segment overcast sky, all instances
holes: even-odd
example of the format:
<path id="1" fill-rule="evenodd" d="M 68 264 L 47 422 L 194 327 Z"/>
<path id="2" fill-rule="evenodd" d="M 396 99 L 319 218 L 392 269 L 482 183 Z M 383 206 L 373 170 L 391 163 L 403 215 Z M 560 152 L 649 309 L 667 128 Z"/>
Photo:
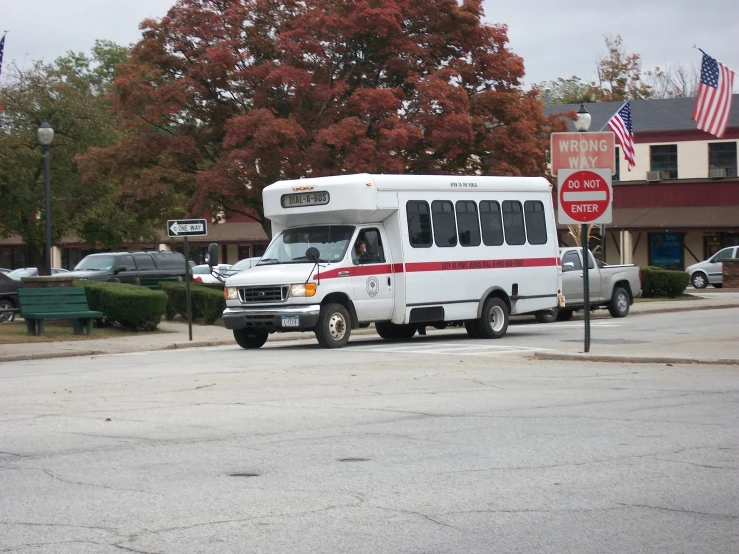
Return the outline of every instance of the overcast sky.
<path id="1" fill-rule="evenodd" d="M 600 1 L 562 0 L 555 2 L 544 0 L 485 0 L 486 22 L 508 24 L 511 49 L 525 60 L 527 84 L 576 75 L 586 80 L 595 80 L 595 59 L 605 52 L 603 34 L 622 35 L 627 52 L 641 54 L 643 70 L 679 63 L 688 68 L 700 64 L 700 54 L 692 48 L 694 44 L 739 73 L 739 0 L 634 0 Z M 0 31 L 7 30 L 4 64 L 14 59 L 20 66 L 28 66 L 32 60 L 52 60 L 70 50 L 88 53 L 95 39 L 108 39 L 125 46 L 140 39 L 139 24 L 146 17 L 161 18 L 176 0 L 0 0 Z M 739 78 L 735 78 L 735 91 L 739 91 Z"/>

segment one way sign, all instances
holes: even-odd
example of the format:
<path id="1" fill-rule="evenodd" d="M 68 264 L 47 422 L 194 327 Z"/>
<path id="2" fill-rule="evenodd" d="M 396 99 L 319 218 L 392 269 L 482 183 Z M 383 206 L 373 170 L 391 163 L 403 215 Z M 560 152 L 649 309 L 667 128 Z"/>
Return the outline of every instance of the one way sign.
<path id="1" fill-rule="evenodd" d="M 176 237 L 180 236 L 184 237 L 191 236 L 203 236 L 207 235 L 207 225 L 205 219 L 187 219 L 183 220 L 168 220 L 167 225 L 168 237 Z"/>

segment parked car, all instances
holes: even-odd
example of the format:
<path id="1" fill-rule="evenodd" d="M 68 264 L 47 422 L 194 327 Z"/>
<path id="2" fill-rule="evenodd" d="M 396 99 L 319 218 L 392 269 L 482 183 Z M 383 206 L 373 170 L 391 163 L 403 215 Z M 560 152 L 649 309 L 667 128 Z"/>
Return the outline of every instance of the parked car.
<path id="1" fill-rule="evenodd" d="M 16 280 L 9 277 L 6 274 L 0 273 L 0 323 L 12 322 L 15 317 L 15 309 L 18 308 L 18 298 L 17 291 L 21 284 L 20 280 Z"/>
<path id="2" fill-rule="evenodd" d="M 184 278 L 186 271 L 186 267 L 191 268 L 186 262 L 183 254 L 176 252 L 110 252 L 106 253 L 91 254 L 82 259 L 69 274 L 78 279 L 84 279 L 138 284 L 141 279 L 164 278 L 173 277 Z"/>
<path id="3" fill-rule="evenodd" d="M 12 270 L 5 268 L 0 268 L 0 273 L 5 274 L 10 273 Z"/>
<path id="4" fill-rule="evenodd" d="M 7 275 L 12 279 L 20 281 L 24 277 L 32 277 L 39 276 L 39 269 L 36 267 L 23 267 L 25 268 L 20 268 L 10 271 Z M 68 270 L 60 268 L 52 268 L 52 275 L 56 275 L 62 273 L 67 273 Z"/>
<path id="5" fill-rule="evenodd" d="M 685 269 L 690 275 L 691 284 L 697 289 L 705 288 L 709 283 L 716 288 L 722 288 L 722 259 L 735 258 L 739 257 L 739 245 L 721 249 L 708 259 L 698 263 L 689 266 Z"/>
<path id="6" fill-rule="evenodd" d="M 588 264 L 589 300 L 591 309 L 607 308 L 613 318 L 619 318 L 628 315 L 630 307 L 636 297 L 641 296 L 641 275 L 639 267 L 635 265 L 608 265 L 594 258 L 591 252 L 588 252 Z M 567 307 L 539 312 L 535 314 L 538 321 L 545 323 L 570 320 L 574 311 L 584 309 L 582 249 L 578 247 L 559 248 L 562 265 L 562 287 Z"/>
<path id="7" fill-rule="evenodd" d="M 211 269 L 210 265 L 204 264 L 200 265 L 193 266 L 193 281 L 199 283 L 222 283 L 225 278 L 230 274 L 230 269 L 232 266 L 228 264 L 220 264 Z M 221 275 L 221 279 L 219 279 L 217 275 Z"/>
<path id="8" fill-rule="evenodd" d="M 251 257 L 240 260 L 231 266 L 228 274 L 229 276 L 253 267 L 258 263 L 261 257 Z"/>

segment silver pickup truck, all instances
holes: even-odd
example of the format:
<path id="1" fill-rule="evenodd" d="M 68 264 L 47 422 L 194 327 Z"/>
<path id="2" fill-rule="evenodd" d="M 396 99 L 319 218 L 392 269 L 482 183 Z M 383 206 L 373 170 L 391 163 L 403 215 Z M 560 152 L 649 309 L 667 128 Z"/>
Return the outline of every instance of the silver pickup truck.
<path id="1" fill-rule="evenodd" d="M 592 253 L 588 252 L 589 296 L 591 309 L 607 308 L 613 318 L 625 317 L 628 313 L 633 300 L 641 295 L 641 275 L 638 265 L 607 265 L 594 259 Z M 536 317 L 539 322 L 565 321 L 570 319 L 575 311 L 582 309 L 584 305 L 582 251 L 579 247 L 560 248 L 560 256 L 562 263 L 562 286 L 566 304 L 566 308 L 554 309 L 537 313 Z"/>

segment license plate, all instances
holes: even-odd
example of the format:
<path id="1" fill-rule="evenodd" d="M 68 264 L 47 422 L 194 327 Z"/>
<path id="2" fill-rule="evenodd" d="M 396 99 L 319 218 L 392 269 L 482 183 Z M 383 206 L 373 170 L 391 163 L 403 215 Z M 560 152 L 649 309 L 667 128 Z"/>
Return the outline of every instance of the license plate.
<path id="1" fill-rule="evenodd" d="M 281 320 L 283 328 L 284 327 L 299 327 L 299 316 L 282 316 Z"/>

